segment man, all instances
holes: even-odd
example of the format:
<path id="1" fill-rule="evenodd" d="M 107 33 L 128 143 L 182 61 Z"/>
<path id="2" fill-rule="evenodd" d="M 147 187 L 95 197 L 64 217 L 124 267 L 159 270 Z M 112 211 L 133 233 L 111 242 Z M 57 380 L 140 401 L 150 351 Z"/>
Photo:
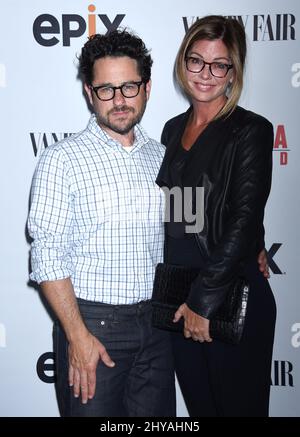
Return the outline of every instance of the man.
<path id="1" fill-rule="evenodd" d="M 28 223 L 29 231 L 32 237 L 32 279 L 41 284 L 41 289 L 57 316 L 54 333 L 54 345 L 57 369 L 57 395 L 62 416 L 175 416 L 174 374 L 168 334 L 151 327 L 151 297 L 155 265 L 162 261 L 163 245 L 163 198 L 155 182 L 164 152 L 164 147 L 148 136 L 138 123 L 142 118 L 151 89 L 151 70 L 152 60 L 142 40 L 126 31 L 114 31 L 107 35 L 94 35 L 83 47 L 80 58 L 80 71 L 84 79 L 84 88 L 94 112 L 85 130 L 46 149 L 37 165 L 32 186 L 32 200 Z"/>

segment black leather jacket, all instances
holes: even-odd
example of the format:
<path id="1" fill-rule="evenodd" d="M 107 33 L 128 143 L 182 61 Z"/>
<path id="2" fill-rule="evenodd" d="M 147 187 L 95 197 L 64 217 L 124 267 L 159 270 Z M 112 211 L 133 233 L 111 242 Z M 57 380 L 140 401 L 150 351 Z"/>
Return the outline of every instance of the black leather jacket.
<path id="1" fill-rule="evenodd" d="M 264 246 L 264 230 L 263 226 L 264 210 L 271 186 L 273 135 L 273 128 L 271 123 L 263 117 L 238 106 L 229 117 L 213 121 L 202 133 L 194 146 L 196 150 L 185 171 L 183 183 L 185 187 L 203 186 L 205 195 L 205 217 L 203 230 L 195 235 L 205 264 L 204 268 L 192 286 L 187 303 L 192 310 L 206 318 L 211 318 L 222 303 L 229 288 L 239 275 L 243 275 L 243 270 L 248 261 L 254 258 Z M 191 108 L 187 112 L 169 120 L 164 127 L 161 141 L 168 147 L 156 182 L 160 186 L 170 187 L 169 164 L 180 143 Z"/>

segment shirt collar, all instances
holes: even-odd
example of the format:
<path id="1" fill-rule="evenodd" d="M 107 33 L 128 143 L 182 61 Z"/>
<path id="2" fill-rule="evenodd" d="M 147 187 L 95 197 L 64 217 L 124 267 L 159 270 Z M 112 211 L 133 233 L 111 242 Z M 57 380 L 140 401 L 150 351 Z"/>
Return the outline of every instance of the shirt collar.
<path id="1" fill-rule="evenodd" d="M 113 148 L 120 147 L 123 149 L 121 143 L 114 139 L 106 132 L 101 128 L 97 122 L 97 119 L 94 113 L 90 119 L 87 128 L 90 132 L 96 136 L 100 141 L 109 146 Z M 141 125 L 137 124 L 134 128 L 134 140 L 133 147 L 132 151 L 139 149 L 145 144 L 149 141 L 149 137 L 145 130 L 143 129 Z"/>

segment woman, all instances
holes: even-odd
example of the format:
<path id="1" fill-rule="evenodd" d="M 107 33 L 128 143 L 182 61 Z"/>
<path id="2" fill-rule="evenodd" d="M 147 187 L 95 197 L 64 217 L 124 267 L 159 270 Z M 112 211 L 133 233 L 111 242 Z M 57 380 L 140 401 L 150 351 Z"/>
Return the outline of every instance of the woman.
<path id="1" fill-rule="evenodd" d="M 204 226 L 201 232 L 186 233 L 186 223 L 179 223 L 173 218 L 166 225 L 165 263 L 200 268 L 199 277 L 193 282 L 187 301 L 176 311 L 174 323 L 184 317 L 184 333 L 172 333 L 173 346 L 177 376 L 190 416 L 268 416 L 271 364 L 276 312 L 275 300 L 267 280 L 260 272 L 256 257 L 264 246 L 264 230 L 263 225 L 264 209 L 271 187 L 273 131 L 271 123 L 261 116 L 237 106 L 242 89 L 246 49 L 245 31 L 238 21 L 220 16 L 208 16 L 199 20 L 189 29 L 180 47 L 175 66 L 177 81 L 191 102 L 190 109 L 165 123 L 161 142 L 168 147 L 157 181 L 160 186 L 169 188 L 178 187 L 204 187 Z M 244 331 L 241 342 L 237 345 L 230 345 L 211 338 L 209 332 L 209 322 L 224 300 L 227 292 L 239 274 L 245 276 L 250 284 L 250 290 Z"/>

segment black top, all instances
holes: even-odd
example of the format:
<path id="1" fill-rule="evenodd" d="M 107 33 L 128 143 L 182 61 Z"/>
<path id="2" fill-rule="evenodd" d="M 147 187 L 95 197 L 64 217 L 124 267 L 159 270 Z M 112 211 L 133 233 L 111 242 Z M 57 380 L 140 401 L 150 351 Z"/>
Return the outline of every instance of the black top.
<path id="1" fill-rule="evenodd" d="M 186 232 L 186 223 L 184 219 L 184 210 L 182 205 L 181 211 L 182 217 L 182 221 L 174 221 L 174 203 L 172 195 L 170 198 L 170 221 L 166 222 L 165 261 L 169 264 L 182 265 L 192 267 L 201 267 L 203 264 L 203 260 L 200 253 L 198 244 L 194 234 Z M 192 148 L 188 151 L 183 148 L 179 141 L 176 153 L 170 164 L 170 183 L 172 187 L 178 187 L 182 190 L 184 186 L 182 182 L 186 164 L 192 156 Z"/>

